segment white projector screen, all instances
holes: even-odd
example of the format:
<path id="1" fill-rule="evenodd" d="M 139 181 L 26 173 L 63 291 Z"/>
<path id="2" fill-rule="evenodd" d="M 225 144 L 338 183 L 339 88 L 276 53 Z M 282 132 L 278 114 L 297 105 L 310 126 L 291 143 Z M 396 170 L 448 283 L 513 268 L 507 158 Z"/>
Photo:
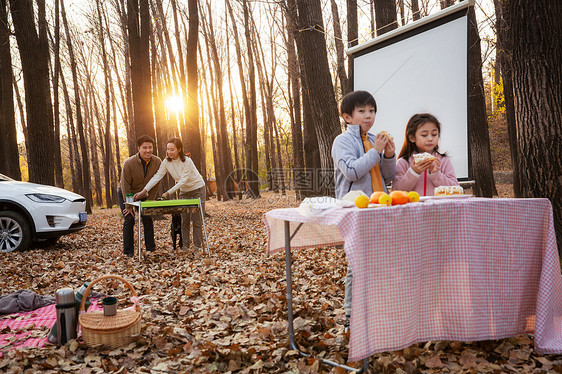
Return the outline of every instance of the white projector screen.
<path id="1" fill-rule="evenodd" d="M 412 115 L 418 113 L 430 113 L 436 116 L 442 124 L 439 150 L 446 153 L 451 158 L 458 180 L 470 180 L 469 163 L 467 96 L 468 78 L 467 62 L 468 58 L 468 22 L 467 18 L 468 0 L 439 13 L 422 19 L 349 50 L 353 63 L 353 89 L 369 91 L 375 98 L 377 103 L 377 112 L 374 125 L 370 132 L 377 133 L 381 130 L 388 130 L 394 137 L 398 154 L 403 146 L 405 126 Z"/>

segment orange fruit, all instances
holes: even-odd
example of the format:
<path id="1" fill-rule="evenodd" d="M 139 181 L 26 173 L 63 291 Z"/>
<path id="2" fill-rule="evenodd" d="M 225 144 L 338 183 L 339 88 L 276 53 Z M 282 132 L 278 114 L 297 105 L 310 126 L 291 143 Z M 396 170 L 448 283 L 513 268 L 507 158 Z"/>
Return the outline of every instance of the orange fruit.
<path id="1" fill-rule="evenodd" d="M 378 204 L 379 203 L 379 199 L 381 195 L 385 194 L 385 192 L 383 191 L 375 191 L 377 192 L 373 192 L 370 197 L 370 202 L 374 204 Z"/>
<path id="2" fill-rule="evenodd" d="M 378 202 L 380 204 L 381 204 L 389 206 L 392 204 L 392 197 L 389 195 L 385 193 L 384 193 L 379 197 Z"/>
<path id="3" fill-rule="evenodd" d="M 356 197 L 355 201 L 355 205 L 359 208 L 367 208 L 369 204 L 369 197 L 368 197 L 365 195 L 360 195 Z"/>
<path id="4" fill-rule="evenodd" d="M 418 202 L 420 199 L 419 193 L 418 193 L 415 191 L 411 191 L 407 193 L 408 202 Z"/>
<path id="5" fill-rule="evenodd" d="M 389 194 L 392 198 L 392 205 L 400 205 L 405 204 L 408 202 L 408 198 L 406 192 L 402 191 L 393 191 Z"/>

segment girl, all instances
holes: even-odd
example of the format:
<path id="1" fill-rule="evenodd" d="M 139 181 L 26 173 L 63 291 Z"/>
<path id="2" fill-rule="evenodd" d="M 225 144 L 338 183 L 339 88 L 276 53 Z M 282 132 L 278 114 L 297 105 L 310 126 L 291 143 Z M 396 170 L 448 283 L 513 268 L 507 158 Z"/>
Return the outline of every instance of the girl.
<path id="1" fill-rule="evenodd" d="M 396 174 L 392 186 L 392 190 L 416 191 L 422 196 L 430 196 L 434 195 L 434 187 L 443 186 L 459 185 L 451 161 L 446 155 L 438 152 L 438 145 L 441 129 L 441 125 L 435 116 L 427 113 L 422 114 L 416 114 L 410 118 L 406 127 L 404 143 L 400 152 L 396 168 Z M 435 159 L 430 159 L 414 163 L 413 156 L 416 153 L 424 153 L 425 151 L 435 157 Z"/>
<path id="2" fill-rule="evenodd" d="M 141 191 L 134 196 L 134 200 L 140 199 L 168 173 L 172 176 L 176 184 L 161 196 L 167 199 L 175 192 L 179 189 L 179 198 L 184 199 L 199 198 L 201 202 L 201 206 L 204 214 L 204 210 L 206 194 L 205 183 L 203 179 L 190 158 L 185 156 L 182 141 L 178 138 L 170 138 L 167 144 L 167 156 L 156 173 Z M 193 214 L 193 239 L 196 255 L 200 254 L 203 242 L 202 229 L 202 219 L 200 211 Z M 181 213 L 182 223 L 181 228 L 183 245 L 182 249 L 188 249 L 190 242 L 190 212 L 185 213 Z"/>

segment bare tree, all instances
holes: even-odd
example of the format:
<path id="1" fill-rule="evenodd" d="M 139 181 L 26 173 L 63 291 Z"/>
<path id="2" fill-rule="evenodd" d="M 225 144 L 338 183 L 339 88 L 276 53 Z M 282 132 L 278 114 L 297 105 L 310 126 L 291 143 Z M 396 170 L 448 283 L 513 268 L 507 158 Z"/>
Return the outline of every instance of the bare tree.
<path id="1" fill-rule="evenodd" d="M 226 116 L 223 88 L 223 74 L 218 52 L 216 42 L 212 19 L 210 12 L 210 3 L 207 3 L 207 8 L 209 11 L 209 18 L 206 24 L 207 28 L 204 27 L 204 34 L 210 48 L 212 62 L 214 67 L 216 94 L 218 101 L 218 117 L 216 122 L 217 128 L 218 153 L 221 160 L 221 165 L 222 181 L 224 185 L 226 193 L 224 197 L 230 199 L 234 197 L 234 187 L 232 159 L 231 151 L 227 133 Z"/>
<path id="2" fill-rule="evenodd" d="M 149 7 L 149 0 L 128 0 L 127 5 L 127 21 L 129 37 L 132 91 L 133 105 L 133 111 L 136 133 L 140 135 L 146 135 L 156 138 L 153 119 L 153 107 L 151 89 L 150 58 L 149 47 L 150 27 L 151 21 Z"/>
<path id="3" fill-rule="evenodd" d="M 519 197 L 522 196 L 519 173 L 518 160 L 519 157 L 517 149 L 517 135 L 513 91 L 513 81 L 512 77 L 511 60 L 512 41 L 510 40 L 509 27 L 509 8 L 502 5 L 504 0 L 494 0 L 496 16 L 496 33 L 497 37 L 496 48 L 497 53 L 496 70 L 501 75 L 506 113 L 506 117 L 512 167 L 513 179 L 513 188 L 515 196 Z"/>
<path id="4" fill-rule="evenodd" d="M 518 165 L 522 197 L 547 197 L 553 206 L 554 220 L 559 251 L 562 250 L 562 167 L 560 161 L 562 157 L 562 69 L 562 38 L 562 3 L 556 1 L 540 0 L 529 2 L 518 0 L 510 0 L 503 4 L 509 19 L 509 39 L 513 41 L 511 62 L 517 134 L 517 151 L 520 155 Z"/>
<path id="5" fill-rule="evenodd" d="M 293 182 L 296 187 L 297 177 L 304 168 L 304 155 L 302 129 L 301 104 L 300 95 L 300 71 L 295 47 L 296 19 L 296 11 L 293 4 L 292 10 L 288 6 L 284 6 L 285 12 L 287 35 L 286 45 L 287 53 L 287 73 L 289 77 L 288 81 L 290 86 L 289 92 L 290 98 L 289 102 L 291 123 L 292 146 L 293 154 Z M 295 193 L 300 200 L 300 191 L 295 187 Z"/>
<path id="6" fill-rule="evenodd" d="M 136 142 L 137 134 L 135 126 L 133 105 L 131 75 L 132 76 L 130 60 L 131 62 L 131 53 L 129 39 L 127 30 L 128 20 L 125 4 L 125 0 L 114 0 L 114 7 L 118 15 L 120 21 L 120 25 L 125 63 L 125 68 L 124 87 L 125 95 L 121 92 L 121 98 L 125 101 L 126 105 L 123 110 L 123 118 L 126 124 L 129 156 L 137 152 Z M 120 90 L 123 91 L 119 77 L 118 79 Z M 115 53 L 114 51 L 114 64 L 116 64 Z M 119 69 L 115 69 L 116 73 Z"/>
<path id="7" fill-rule="evenodd" d="M 0 0 L 0 132 L 2 135 L 0 138 L 0 172 L 21 181 L 21 173 L 19 165 L 19 159 L 15 118 L 14 104 L 12 83 L 13 77 L 10 42 L 9 38 L 10 32 L 8 25 L 6 0 Z"/>
<path id="8" fill-rule="evenodd" d="M 358 43 L 358 18 L 357 14 L 358 10 L 357 5 L 357 0 L 347 0 L 347 33 L 348 47 L 356 46 Z M 348 86 L 345 91 L 342 85 L 342 94 L 352 91 L 353 82 L 350 81 L 348 82 Z M 353 70 L 352 64 L 353 64 L 351 59 L 348 59 L 348 71 L 350 75 Z"/>
<path id="9" fill-rule="evenodd" d="M 186 66 L 187 70 L 187 110 L 186 123 L 188 138 L 188 146 L 192 153 L 193 162 L 201 172 L 206 181 L 205 164 L 205 160 L 199 124 L 199 105 L 198 96 L 199 84 L 198 67 L 197 60 L 199 19 L 198 12 L 197 0 L 188 0 L 189 27 L 188 31 L 187 42 Z"/>
<path id="10" fill-rule="evenodd" d="M 474 193 L 479 196 L 491 197 L 497 193 L 494 182 L 491 158 L 489 137 L 483 81 L 482 76 L 482 62 L 480 44 L 480 38 L 478 32 L 475 14 L 474 7 L 469 7 L 469 55 L 468 68 L 469 66 L 468 79 L 469 91 L 468 100 L 469 124 L 470 150 L 471 164 L 470 162 L 471 173 L 476 182 L 473 188 Z"/>
<path id="11" fill-rule="evenodd" d="M 35 182 L 43 184 L 54 185 L 54 165 L 53 158 L 45 155 L 52 155 L 54 151 L 53 143 L 54 139 L 52 109 L 49 85 L 49 71 L 48 66 L 49 56 L 47 36 L 45 30 L 45 5 L 44 0 L 38 0 L 38 17 L 39 33 L 35 21 L 33 3 L 29 1 L 10 0 L 10 8 L 14 26 L 14 30 L 21 60 L 24 80 L 28 138 L 26 146 L 34 152 L 28 152 L 29 180 Z"/>
<path id="12" fill-rule="evenodd" d="M 91 213 L 92 205 L 93 204 L 90 183 L 90 166 L 86 141 L 86 133 L 84 129 L 82 114 L 80 92 L 80 87 L 73 45 L 65 10 L 64 0 L 60 0 L 61 12 L 65 32 L 71 67 L 74 87 L 75 108 L 78 134 L 80 141 L 82 180 L 81 193 L 86 199 L 86 208 L 88 213 Z"/>
<path id="13" fill-rule="evenodd" d="M 441 9 L 444 9 L 454 4 L 455 1 L 453 0 L 440 0 L 440 5 Z"/>
<path id="14" fill-rule="evenodd" d="M 344 48 L 341 29 L 340 23 L 340 19 L 338 10 L 337 5 L 335 0 L 331 0 L 331 7 L 333 22 L 334 35 L 336 51 L 337 72 L 340 82 L 341 88 L 341 92 L 342 96 L 351 91 L 351 88 L 349 84 L 347 75 L 345 70 L 344 53 Z"/>
<path id="15" fill-rule="evenodd" d="M 299 58 L 302 63 L 304 97 L 308 98 L 310 107 L 314 120 L 305 117 L 305 128 L 313 128 L 316 134 L 318 143 L 318 152 L 322 169 L 327 173 L 333 168 L 333 161 L 331 155 L 331 149 L 333 140 L 341 130 L 327 57 L 326 42 L 324 38 L 324 30 L 320 0 L 304 0 L 297 2 L 299 28 L 301 32 L 297 34 L 297 42 L 300 38 L 301 43 L 297 43 Z M 320 186 L 321 191 L 327 193 L 328 186 Z"/>
<path id="16" fill-rule="evenodd" d="M 412 17 L 414 21 L 420 19 L 420 11 L 419 7 L 418 0 L 411 0 L 411 3 Z"/>
<path id="17" fill-rule="evenodd" d="M 376 20 L 377 36 L 379 36 L 395 29 L 398 27 L 397 20 L 396 5 L 395 0 L 374 0 L 375 18 Z"/>
<path id="18" fill-rule="evenodd" d="M 54 127 L 54 160 L 55 182 L 56 186 L 63 188 L 64 186 L 62 164 L 60 142 L 60 121 L 59 98 L 59 84 L 60 62 L 60 16 L 59 1 L 55 0 L 55 27 L 54 31 L 55 35 L 54 39 L 53 48 L 54 69 L 53 74 L 53 92 L 54 100 L 53 105 Z"/>
<path id="19" fill-rule="evenodd" d="M 111 97 L 110 90 L 110 71 L 105 44 L 104 30 L 103 26 L 100 0 L 96 0 L 96 4 L 98 16 L 98 42 L 100 45 L 104 75 L 105 95 L 105 140 L 104 168 L 106 207 L 110 209 L 113 205 L 112 191 L 111 187 L 110 174 L 112 154 L 111 141 L 111 108 L 110 101 Z"/>

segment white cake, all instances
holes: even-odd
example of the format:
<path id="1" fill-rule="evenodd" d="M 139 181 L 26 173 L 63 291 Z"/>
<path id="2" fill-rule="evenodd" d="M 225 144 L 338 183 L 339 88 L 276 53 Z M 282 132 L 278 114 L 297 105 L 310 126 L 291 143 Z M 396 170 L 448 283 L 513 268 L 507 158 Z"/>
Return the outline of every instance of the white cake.
<path id="1" fill-rule="evenodd" d="M 432 155 L 426 152 L 422 153 L 419 153 L 413 154 L 414 162 L 415 164 L 428 160 L 435 160 L 435 156 Z"/>
<path id="2" fill-rule="evenodd" d="M 394 137 L 388 132 L 384 130 L 382 130 L 378 133 L 384 135 L 389 139 L 392 140 L 394 140 Z"/>
<path id="3" fill-rule="evenodd" d="M 462 187 L 460 186 L 439 186 L 434 189 L 434 195 L 437 196 L 445 196 L 458 195 L 462 195 L 464 192 Z"/>

